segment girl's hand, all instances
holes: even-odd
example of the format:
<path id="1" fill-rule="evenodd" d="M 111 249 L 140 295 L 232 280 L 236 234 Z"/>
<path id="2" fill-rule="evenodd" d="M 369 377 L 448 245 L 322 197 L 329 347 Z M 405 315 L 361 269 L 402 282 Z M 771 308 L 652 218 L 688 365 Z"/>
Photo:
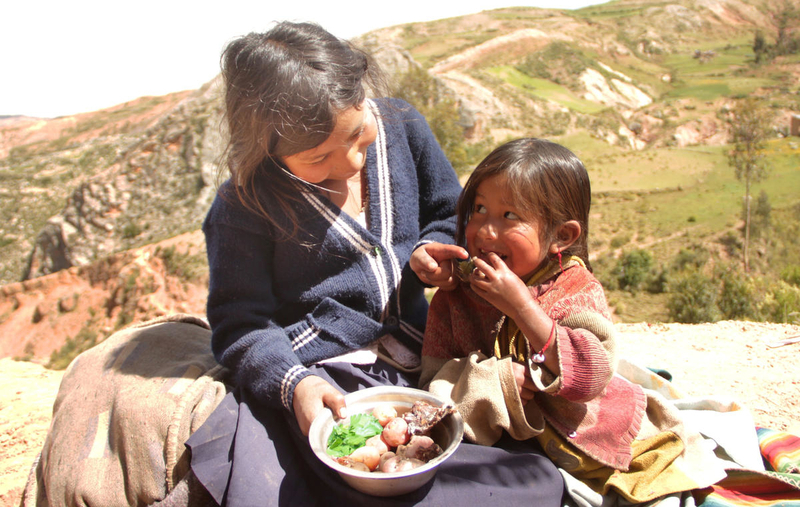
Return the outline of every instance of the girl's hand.
<path id="1" fill-rule="evenodd" d="M 530 375 L 530 372 L 527 366 L 517 362 L 512 362 L 512 368 L 521 400 L 523 405 L 526 405 L 534 396 L 537 391 Z"/>
<path id="2" fill-rule="evenodd" d="M 446 290 L 452 290 L 458 285 L 458 279 L 454 276 L 452 259 L 466 259 L 470 257 L 465 249 L 459 246 L 439 243 L 426 243 L 417 248 L 412 254 L 410 260 L 410 266 L 422 282 Z"/>
<path id="3" fill-rule="evenodd" d="M 301 380 L 295 387 L 293 398 L 293 407 L 296 418 L 303 435 L 308 435 L 311 424 L 318 413 L 325 407 L 329 407 L 337 418 L 341 419 L 347 416 L 344 397 L 340 392 L 329 383 L 317 375 L 309 375 Z"/>
<path id="4" fill-rule="evenodd" d="M 520 315 L 527 313 L 536 302 L 525 283 L 515 274 L 511 271 L 499 256 L 491 252 L 488 257 L 489 263 L 479 258 L 474 259 L 476 268 L 470 276 L 470 283 L 473 290 L 484 299 L 507 316 L 518 322 Z"/>

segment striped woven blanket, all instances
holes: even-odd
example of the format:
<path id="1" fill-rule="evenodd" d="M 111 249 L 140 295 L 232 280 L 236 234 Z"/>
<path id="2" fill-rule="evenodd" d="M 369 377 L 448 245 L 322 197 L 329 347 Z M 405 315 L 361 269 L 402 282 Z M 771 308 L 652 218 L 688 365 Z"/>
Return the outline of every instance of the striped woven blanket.
<path id="1" fill-rule="evenodd" d="M 757 428 L 758 440 L 766 471 L 755 471 L 739 469 L 729 469 L 727 478 L 710 487 L 694 492 L 695 501 L 698 507 L 738 507 L 747 506 L 770 507 L 800 507 L 800 438 L 785 432 L 764 428 Z"/>

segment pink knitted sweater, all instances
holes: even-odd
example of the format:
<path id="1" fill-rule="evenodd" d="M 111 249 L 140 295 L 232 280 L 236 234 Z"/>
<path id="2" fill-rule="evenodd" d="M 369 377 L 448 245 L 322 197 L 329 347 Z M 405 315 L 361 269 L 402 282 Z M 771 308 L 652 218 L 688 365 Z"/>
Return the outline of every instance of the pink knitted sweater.
<path id="1" fill-rule="evenodd" d="M 617 469 L 627 470 L 631 458 L 631 443 L 638 433 L 645 411 L 646 399 L 641 387 L 613 374 L 616 363 L 613 326 L 602 286 L 588 270 L 579 265 L 571 265 L 563 273 L 529 289 L 545 311 L 559 325 L 557 346 L 561 373 L 557 378 L 545 370 L 537 372 L 546 388 L 524 407 L 528 426 L 541 433 L 541 417 L 554 429 L 579 449 L 600 462 Z M 450 359 L 464 358 L 477 351 L 493 360 L 495 339 L 505 317 L 499 311 L 472 292 L 466 283 L 452 291 L 438 290 L 431 303 L 423 346 L 423 369 L 420 385 L 426 386 Z M 541 414 L 530 415 L 537 407 Z M 470 382 L 470 390 L 476 385 Z"/>

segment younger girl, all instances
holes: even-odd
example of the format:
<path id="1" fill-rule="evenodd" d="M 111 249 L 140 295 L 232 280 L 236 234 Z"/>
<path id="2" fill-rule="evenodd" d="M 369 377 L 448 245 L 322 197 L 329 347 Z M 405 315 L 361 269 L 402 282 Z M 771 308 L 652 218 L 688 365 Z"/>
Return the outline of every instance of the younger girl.
<path id="1" fill-rule="evenodd" d="M 702 487 L 719 478 L 705 472 L 706 456 L 693 445 L 700 436 L 686 436 L 671 409 L 636 385 L 615 374 L 614 328 L 601 284 L 592 274 L 588 256 L 588 225 L 591 194 L 588 173 L 578 158 L 563 146 L 539 139 L 520 139 L 497 148 L 475 169 L 458 202 L 457 244 L 464 244 L 473 261 L 461 265 L 465 281 L 453 291 L 438 290 L 431 302 L 423 347 L 421 384 L 436 394 L 452 397 L 465 421 L 468 440 L 492 446 L 505 431 L 517 440 L 536 439 L 559 467 L 604 495 L 613 487 L 629 501 L 642 502 L 673 492 Z M 698 475 L 690 478 L 682 473 L 692 469 L 677 458 L 700 464 Z"/>

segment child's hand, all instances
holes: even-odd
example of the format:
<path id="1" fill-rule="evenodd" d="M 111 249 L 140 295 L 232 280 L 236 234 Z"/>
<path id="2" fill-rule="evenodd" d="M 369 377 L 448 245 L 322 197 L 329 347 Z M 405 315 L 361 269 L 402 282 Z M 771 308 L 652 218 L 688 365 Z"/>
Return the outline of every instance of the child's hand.
<path id="1" fill-rule="evenodd" d="M 496 253 L 488 253 L 488 263 L 479 258 L 474 259 L 476 268 L 470 276 L 470 283 L 473 290 L 484 299 L 506 315 L 516 321 L 521 314 L 527 313 L 531 305 L 537 304 L 524 282 L 508 268 L 504 261 Z"/>
<path id="2" fill-rule="evenodd" d="M 454 245 L 435 243 L 428 243 L 420 246 L 412 253 L 410 260 L 410 266 L 422 282 L 446 290 L 452 290 L 457 286 L 458 280 L 454 275 L 451 259 L 465 259 L 470 257 L 464 248 Z"/>
<path id="3" fill-rule="evenodd" d="M 523 405 L 525 405 L 533 398 L 536 391 L 537 391 L 533 382 L 530 376 L 530 372 L 527 366 L 517 362 L 512 362 L 512 369 Z"/>

